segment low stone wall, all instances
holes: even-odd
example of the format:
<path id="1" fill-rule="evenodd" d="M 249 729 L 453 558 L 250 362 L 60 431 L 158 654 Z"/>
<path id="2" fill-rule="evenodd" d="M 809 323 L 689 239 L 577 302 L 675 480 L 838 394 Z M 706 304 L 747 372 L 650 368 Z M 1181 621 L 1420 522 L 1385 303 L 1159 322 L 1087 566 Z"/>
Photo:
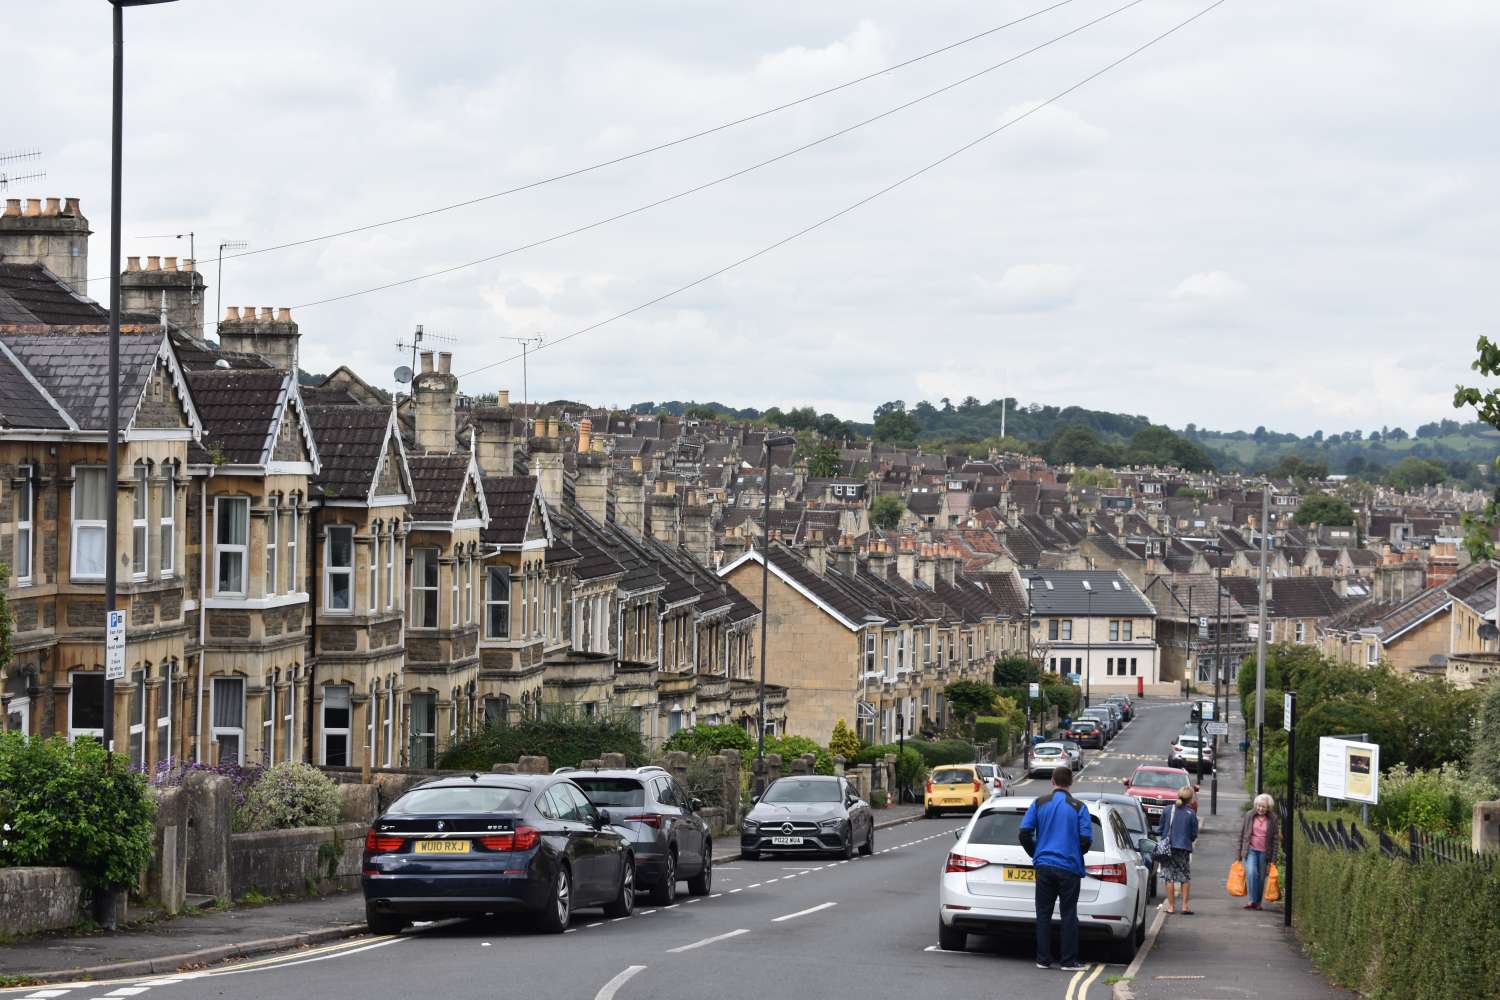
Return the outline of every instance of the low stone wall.
<path id="1" fill-rule="evenodd" d="M 81 877 L 77 870 L 69 868 L 39 867 L 0 868 L 0 934 L 21 935 L 71 927 L 85 917 L 82 907 L 84 895 Z"/>
<path id="2" fill-rule="evenodd" d="M 362 845 L 369 824 L 360 822 L 334 826 L 232 834 L 229 839 L 229 886 L 232 897 L 238 899 L 253 891 L 265 896 L 298 895 L 311 892 L 347 891 L 358 887 Z"/>

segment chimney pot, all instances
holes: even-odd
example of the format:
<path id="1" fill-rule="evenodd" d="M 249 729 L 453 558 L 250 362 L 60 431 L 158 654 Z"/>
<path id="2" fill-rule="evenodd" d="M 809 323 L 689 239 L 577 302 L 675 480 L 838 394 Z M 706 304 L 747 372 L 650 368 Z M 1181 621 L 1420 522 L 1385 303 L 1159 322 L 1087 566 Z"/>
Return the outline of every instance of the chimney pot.
<path id="1" fill-rule="evenodd" d="M 237 321 L 240 317 L 239 308 L 234 306 L 228 306 L 223 321 Z"/>
<path id="2" fill-rule="evenodd" d="M 451 352 L 438 352 L 438 371 L 443 374 L 449 374 L 451 371 L 451 364 L 452 356 Z"/>
<path id="3" fill-rule="evenodd" d="M 280 307 L 277 311 L 276 318 L 278 322 L 291 322 L 290 310 L 289 307 Z"/>
<path id="4" fill-rule="evenodd" d="M 146 270 L 149 271 L 156 271 L 160 270 L 160 256 L 148 256 Z"/>
<path id="5" fill-rule="evenodd" d="M 240 318 L 246 321 L 252 321 L 255 317 L 255 307 L 251 306 L 241 307 L 241 316 Z"/>
<path id="6" fill-rule="evenodd" d="M 55 197 L 50 197 L 46 199 L 46 205 L 44 214 L 48 216 L 55 216 L 59 214 L 60 210 L 60 199 Z"/>
<path id="7" fill-rule="evenodd" d="M 187 257 L 182 264 L 182 270 L 189 272 L 195 271 L 195 260 Z"/>
<path id="8" fill-rule="evenodd" d="M 164 270 L 169 271 L 178 271 L 178 258 L 175 256 L 168 256 L 163 258 L 164 262 Z"/>
<path id="9" fill-rule="evenodd" d="M 4 213 L 5 216 L 22 216 L 21 199 L 17 198 L 7 198 Z"/>
<path id="10" fill-rule="evenodd" d="M 39 216 L 41 213 L 41 200 L 36 198 L 29 198 L 26 201 L 25 215 L 30 216 Z"/>
<path id="11" fill-rule="evenodd" d="M 64 213 L 68 215 L 76 216 L 80 214 L 79 202 L 79 198 L 75 197 L 69 197 L 65 199 L 65 206 Z"/>
<path id="12" fill-rule="evenodd" d="M 434 354 L 430 351 L 420 351 L 421 367 L 421 373 L 431 373 L 433 369 Z"/>
<path id="13" fill-rule="evenodd" d="M 259 309 L 259 318 L 264 321 L 269 321 L 273 319 L 273 310 L 271 307 L 261 306 Z"/>
<path id="14" fill-rule="evenodd" d="M 127 259 L 127 272 L 136 272 L 140 270 L 140 256 L 129 256 Z"/>
<path id="15" fill-rule="evenodd" d="M 587 454 L 591 449 L 591 440 L 592 422 L 587 416 L 580 421 L 577 448 L 578 454 Z"/>
<path id="16" fill-rule="evenodd" d="M 510 408 L 510 394 L 508 389 L 503 389 L 498 391 L 498 406 L 501 408 Z"/>

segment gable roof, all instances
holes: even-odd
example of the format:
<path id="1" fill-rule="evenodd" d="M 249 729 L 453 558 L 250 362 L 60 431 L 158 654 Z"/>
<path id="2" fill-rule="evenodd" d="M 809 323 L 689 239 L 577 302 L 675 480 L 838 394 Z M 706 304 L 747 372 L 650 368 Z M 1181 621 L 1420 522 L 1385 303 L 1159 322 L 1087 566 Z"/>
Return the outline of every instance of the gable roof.
<path id="1" fill-rule="evenodd" d="M 55 430 L 76 430 L 76 425 L 68 414 L 50 396 L 4 344 L 0 340 L 0 424 L 9 429 L 21 428 Z"/>
<path id="2" fill-rule="evenodd" d="M 877 621 L 884 620 L 873 608 L 857 599 L 847 590 L 818 575 L 793 553 L 782 546 L 773 544 L 769 570 L 793 589 L 797 591 L 850 631 L 857 632 L 871 622 L 865 620 L 867 615 L 873 615 Z M 720 568 L 719 577 L 726 577 L 740 566 L 752 562 L 764 565 L 765 561 L 760 550 L 752 548 L 731 563 Z"/>
<path id="3" fill-rule="evenodd" d="M 527 528 L 538 499 L 538 481 L 536 476 L 487 476 L 482 480 L 489 511 L 488 525 L 480 532 L 483 542 L 499 545 L 519 546 L 526 541 Z"/>
<path id="4" fill-rule="evenodd" d="M 0 263 L 0 324 L 66 326 L 108 323 L 109 311 L 96 302 L 76 293 L 60 278 L 39 263 Z"/>
<path id="5" fill-rule="evenodd" d="M 4 342 L 12 358 L 27 370 L 35 387 L 39 389 L 83 431 L 106 431 L 108 422 L 109 335 L 101 333 L 46 334 L 4 335 Z M 173 369 L 177 366 L 163 335 L 135 334 L 119 338 L 120 385 L 119 427 L 128 428 L 159 357 L 165 355 Z M 193 405 L 185 399 L 191 423 L 196 423 Z"/>
<path id="6" fill-rule="evenodd" d="M 1025 575 L 1029 577 L 1041 577 L 1041 582 L 1031 584 L 1031 605 L 1034 615 L 1065 614 L 1121 614 L 1154 616 L 1157 612 L 1151 602 L 1119 571 L 1040 570 Z"/>
<path id="7" fill-rule="evenodd" d="M 408 498 L 414 494 L 409 471 L 392 409 L 357 405 L 309 405 L 306 410 L 322 463 L 314 486 L 326 499 L 369 502 L 373 499 L 387 449 L 394 445 L 400 460 L 399 477 Z"/>
<path id="8" fill-rule="evenodd" d="M 204 429 L 202 447 L 193 449 L 192 460 L 200 463 L 220 452 L 228 465 L 266 466 L 272 463 L 276 441 L 286 419 L 295 420 L 315 474 L 321 470 L 314 437 L 293 373 L 275 369 L 230 369 L 208 368 L 188 372 L 187 379 L 203 419 Z"/>
<path id="9" fill-rule="evenodd" d="M 481 522 L 488 522 L 489 516 L 485 492 L 478 467 L 469 453 L 409 455 L 407 460 L 415 493 L 411 514 L 413 520 L 444 524 L 450 524 L 459 520 L 460 505 L 467 490 L 471 489 L 478 505 Z"/>

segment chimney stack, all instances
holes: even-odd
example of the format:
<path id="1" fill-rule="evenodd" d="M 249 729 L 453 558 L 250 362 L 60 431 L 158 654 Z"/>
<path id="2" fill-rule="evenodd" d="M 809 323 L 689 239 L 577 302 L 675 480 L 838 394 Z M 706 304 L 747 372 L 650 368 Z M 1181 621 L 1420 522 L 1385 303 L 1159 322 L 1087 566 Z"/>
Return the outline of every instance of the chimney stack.
<path id="1" fill-rule="evenodd" d="M 916 558 L 914 540 L 910 535 L 901 535 L 898 540 L 898 550 L 896 562 L 898 576 L 909 584 L 915 580 L 915 566 Z"/>
<path id="2" fill-rule="evenodd" d="M 577 457 L 577 472 L 575 482 L 575 496 L 577 505 L 596 521 L 602 524 L 607 520 L 608 501 L 610 486 L 610 466 L 601 456 L 580 451 Z"/>
<path id="3" fill-rule="evenodd" d="M 510 394 L 508 389 L 503 389 L 498 391 L 498 407 L 505 409 L 510 408 Z"/>
<path id="4" fill-rule="evenodd" d="M 534 438 L 529 442 L 532 474 L 536 476 L 542 494 L 550 503 L 561 506 L 563 500 L 564 472 L 564 460 L 559 441 L 554 438 Z M 453 378 L 440 375 L 436 377 Z"/>
<path id="5" fill-rule="evenodd" d="M 416 447 L 419 452 L 444 454 L 453 452 L 456 447 L 456 411 L 458 379 L 449 372 L 433 372 L 433 352 L 422 352 L 422 371 L 413 379 L 412 388 Z M 559 496 L 549 494 L 548 499 L 558 503 Z"/>
<path id="6" fill-rule="evenodd" d="M 483 472 L 490 475 L 509 476 L 515 473 L 516 455 L 521 443 L 515 432 L 514 415 L 510 409 L 497 407 L 483 407 L 475 410 L 472 417 L 473 432 L 476 436 L 475 445 L 476 459 Z"/>
<path id="7" fill-rule="evenodd" d="M 828 555 L 821 529 L 809 529 L 806 545 L 809 566 L 817 575 L 822 576 L 826 574 L 828 563 Z"/>
<path id="8" fill-rule="evenodd" d="M 668 545 L 677 545 L 680 539 L 679 498 L 673 490 L 667 490 L 653 493 L 650 502 L 650 527 L 652 537 Z"/>
<path id="9" fill-rule="evenodd" d="M 680 510 L 682 541 L 683 546 L 700 564 L 712 568 L 713 531 L 711 521 L 711 508 L 709 504 L 698 502 L 700 498 L 696 495 L 689 495 Z"/>
<path id="10" fill-rule="evenodd" d="M 225 351 L 259 356 L 277 369 L 298 372 L 300 332 L 288 309 L 274 310 L 268 307 L 241 306 L 237 317 L 231 306 L 217 328 L 221 347 Z M 194 289 L 200 303 L 195 308 L 201 325 L 201 291 L 204 287 L 201 272 L 181 270 L 143 273 L 142 277 L 151 276 L 155 287 Z"/>
<path id="11" fill-rule="evenodd" d="M 431 351 L 422 351 L 420 354 L 420 373 L 425 374 L 434 372 L 434 353 Z"/>
<path id="12" fill-rule="evenodd" d="M 846 533 L 840 536 L 832 551 L 832 565 L 842 574 L 849 577 L 856 575 L 858 570 L 858 563 L 852 536 Z"/>
<path id="13" fill-rule="evenodd" d="M 592 422 L 590 418 L 584 417 L 581 421 L 579 427 L 577 450 L 578 454 L 585 454 L 591 452 L 591 442 Z"/>
<path id="14" fill-rule="evenodd" d="M 924 543 L 918 558 L 916 566 L 916 576 L 929 590 L 936 591 L 936 545 L 932 543 Z"/>
<path id="15" fill-rule="evenodd" d="M 452 356 L 451 352 L 438 352 L 438 372 L 444 374 L 449 374 L 451 371 L 451 364 Z"/>
<path id="16" fill-rule="evenodd" d="M 616 479 L 615 524 L 637 537 L 644 536 L 644 485 L 640 476 L 635 474 L 623 474 Z"/>
<path id="17" fill-rule="evenodd" d="M 44 212 L 42 199 L 26 199 L 24 206 L 20 198 L 7 199 L 4 211 L 0 216 L 0 261 L 16 264 L 41 264 L 80 295 L 87 295 L 88 222 L 77 209 L 77 198 L 47 198 Z M 69 211 L 60 210 L 59 201 L 65 201 Z"/>
<path id="18" fill-rule="evenodd" d="M 203 307 L 206 285 L 202 276 L 193 270 L 190 261 L 180 270 L 177 257 L 147 256 L 145 269 L 141 267 L 141 257 L 135 256 L 127 259 L 127 266 L 120 279 L 122 312 L 157 316 L 165 305 L 166 319 L 173 326 L 192 337 L 201 339 L 203 332 Z"/>

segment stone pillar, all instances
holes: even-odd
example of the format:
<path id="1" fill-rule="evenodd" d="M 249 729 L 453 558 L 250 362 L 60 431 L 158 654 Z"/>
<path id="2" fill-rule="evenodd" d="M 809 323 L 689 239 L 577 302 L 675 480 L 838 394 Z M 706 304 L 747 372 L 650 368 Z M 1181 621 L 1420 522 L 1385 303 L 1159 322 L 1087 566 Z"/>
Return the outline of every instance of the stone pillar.
<path id="1" fill-rule="evenodd" d="M 794 775 L 807 775 L 812 773 L 812 768 L 807 758 L 806 754 L 792 759 L 791 764 L 791 773 Z"/>
<path id="2" fill-rule="evenodd" d="M 1476 803 L 1473 808 L 1472 837 L 1472 849 L 1477 852 L 1486 852 L 1493 853 L 1500 852 L 1500 800 Z"/>
<path id="3" fill-rule="evenodd" d="M 492 773 L 505 774 L 514 774 L 518 773 L 518 765 L 509 763 L 500 763 L 492 766 Z"/>
<path id="4" fill-rule="evenodd" d="M 162 788 L 150 790 L 156 805 L 153 834 L 153 856 L 144 876 L 144 895 L 149 899 L 155 900 L 167 914 L 175 915 L 183 909 L 186 901 L 189 821 L 185 808 L 187 796 L 182 788 Z"/>
<path id="5" fill-rule="evenodd" d="M 737 821 L 741 814 L 741 785 L 740 781 L 742 766 L 741 756 L 736 749 L 724 749 L 719 756 L 724 760 L 723 780 L 724 786 L 723 804 L 730 824 Z"/>
<path id="6" fill-rule="evenodd" d="M 683 751 L 672 751 L 667 754 L 665 766 L 671 775 L 685 788 L 687 784 L 687 769 L 691 759 L 690 755 Z"/>
<path id="7" fill-rule="evenodd" d="M 232 830 L 233 786 L 229 778 L 204 772 L 190 772 L 184 778 L 181 786 L 188 829 L 187 844 L 186 891 L 226 900 L 230 895 L 229 843 Z"/>
<path id="8" fill-rule="evenodd" d="M 776 780 L 782 776 L 782 757 L 778 754 L 768 754 L 765 758 L 767 784 Z"/>
<path id="9" fill-rule="evenodd" d="M 628 766 L 626 756 L 622 753 L 606 753 L 601 755 L 600 759 L 602 768 L 611 769 L 621 769 Z"/>
<path id="10" fill-rule="evenodd" d="M 833 771 L 836 776 L 844 776 L 847 762 L 847 759 L 842 755 L 833 755 Z"/>
<path id="11" fill-rule="evenodd" d="M 517 765 L 517 773 L 544 775 L 550 773 L 550 768 L 547 756 L 527 755 L 521 757 Z"/>

